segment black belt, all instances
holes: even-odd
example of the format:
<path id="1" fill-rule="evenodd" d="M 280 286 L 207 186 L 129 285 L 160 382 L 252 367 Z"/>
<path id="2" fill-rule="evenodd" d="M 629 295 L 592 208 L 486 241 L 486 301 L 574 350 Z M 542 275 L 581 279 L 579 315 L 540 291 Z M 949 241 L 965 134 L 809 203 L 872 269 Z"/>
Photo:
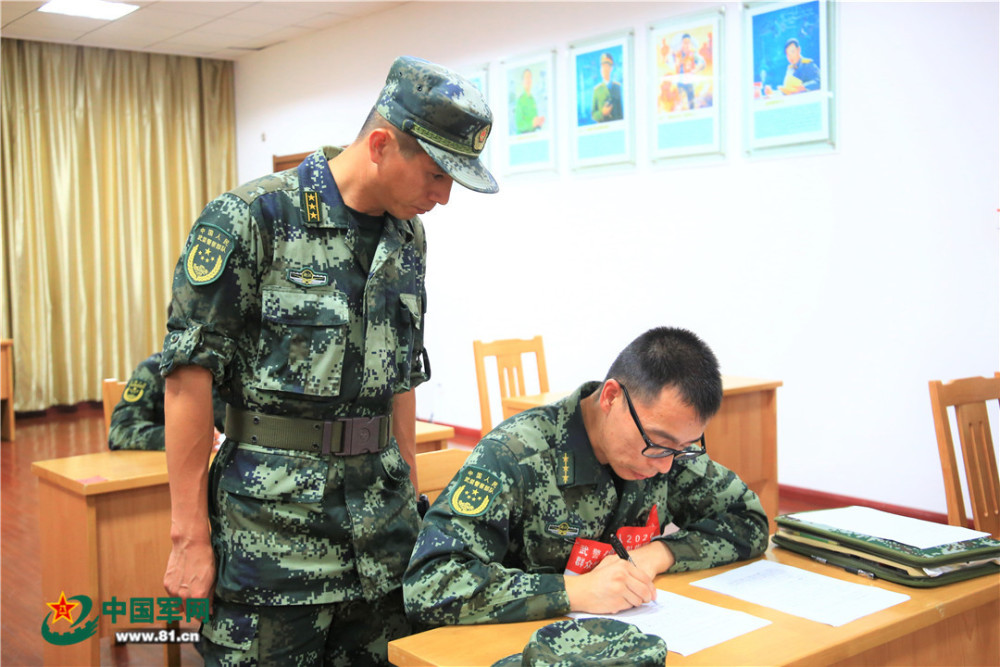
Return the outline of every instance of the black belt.
<path id="1" fill-rule="evenodd" d="M 328 455 L 348 456 L 378 452 L 387 445 L 392 435 L 391 414 L 370 418 L 364 417 L 348 418 L 326 421 L 268 415 L 227 406 L 225 436 L 237 441 L 269 447 Z"/>

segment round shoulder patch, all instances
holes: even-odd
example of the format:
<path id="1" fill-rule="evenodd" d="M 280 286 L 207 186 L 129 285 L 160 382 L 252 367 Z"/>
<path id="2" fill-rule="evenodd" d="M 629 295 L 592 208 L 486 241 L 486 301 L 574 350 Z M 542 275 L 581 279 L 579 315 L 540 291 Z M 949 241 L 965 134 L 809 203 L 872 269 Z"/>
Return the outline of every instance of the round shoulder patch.
<path id="1" fill-rule="evenodd" d="M 457 484 L 450 497 L 450 505 L 453 512 L 463 516 L 478 516 L 484 514 L 501 490 L 499 478 L 493 473 L 483 468 L 469 465 L 465 467 L 460 471 Z"/>
<path id="2" fill-rule="evenodd" d="M 147 383 L 139 380 L 131 380 L 127 385 L 122 396 L 125 401 L 130 403 L 138 401 L 142 397 L 147 386 Z"/>
<path id="3" fill-rule="evenodd" d="M 218 279 L 235 245 L 233 237 L 224 230 L 213 225 L 203 223 L 198 225 L 192 233 L 192 242 L 184 263 L 186 276 L 192 285 L 203 285 L 211 283 Z"/>

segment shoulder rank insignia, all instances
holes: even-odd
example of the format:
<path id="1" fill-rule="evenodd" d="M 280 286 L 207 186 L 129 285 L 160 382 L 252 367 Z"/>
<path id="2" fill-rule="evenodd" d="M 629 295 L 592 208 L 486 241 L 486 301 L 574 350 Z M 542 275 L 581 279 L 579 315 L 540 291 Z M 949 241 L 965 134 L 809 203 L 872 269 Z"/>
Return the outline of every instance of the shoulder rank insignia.
<path id="1" fill-rule="evenodd" d="M 500 479 L 489 471 L 475 466 L 467 466 L 461 470 L 457 484 L 450 498 L 450 505 L 453 512 L 463 516 L 479 516 L 485 513 L 500 490 Z"/>
<path id="2" fill-rule="evenodd" d="M 213 225 L 203 223 L 198 225 L 193 234 L 194 239 L 185 259 L 185 272 L 190 283 L 195 286 L 209 284 L 218 279 L 235 245 L 233 237 L 223 230 Z"/>
<path id="3" fill-rule="evenodd" d="M 557 472 L 557 486 L 563 486 L 572 485 L 575 481 L 575 473 L 573 457 L 571 453 L 564 451 L 558 455 Z"/>
<path id="4" fill-rule="evenodd" d="M 128 384 L 123 392 L 123 399 L 127 402 L 132 403 L 137 401 L 142 397 L 147 386 L 147 383 L 139 380 L 131 380 Z"/>
<path id="5" fill-rule="evenodd" d="M 303 190 L 301 198 L 301 205 L 307 222 L 321 222 L 319 194 L 315 191 Z"/>
<path id="6" fill-rule="evenodd" d="M 329 277 L 326 273 L 315 272 L 309 267 L 298 270 L 289 269 L 286 274 L 289 281 L 305 287 L 317 287 L 327 285 L 329 281 Z"/>

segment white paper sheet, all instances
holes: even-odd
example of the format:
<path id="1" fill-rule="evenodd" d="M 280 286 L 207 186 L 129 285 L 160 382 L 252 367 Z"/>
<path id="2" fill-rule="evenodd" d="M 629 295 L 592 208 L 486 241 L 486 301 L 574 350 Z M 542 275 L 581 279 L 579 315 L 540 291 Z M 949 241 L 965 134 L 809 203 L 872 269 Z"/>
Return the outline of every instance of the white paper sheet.
<path id="1" fill-rule="evenodd" d="M 891 540 L 923 549 L 951 543 L 975 539 L 989 535 L 989 533 L 971 530 L 960 526 L 953 526 L 901 516 L 865 507 L 851 506 L 842 508 L 815 511 L 789 515 L 805 521 Z"/>
<path id="2" fill-rule="evenodd" d="M 716 606 L 658 589 L 656 601 L 616 614 L 597 615 L 593 614 L 571 613 L 571 617 L 580 618 L 597 616 L 616 619 L 636 625 L 645 633 L 660 636 L 665 640 L 668 650 L 686 656 L 770 624 L 770 621 L 741 612 Z"/>
<path id="3" fill-rule="evenodd" d="M 908 600 L 909 596 L 872 586 L 846 582 L 791 566 L 768 561 L 758 561 L 718 575 L 696 581 L 691 584 L 784 612 L 833 626 L 840 626 L 854 620 Z"/>

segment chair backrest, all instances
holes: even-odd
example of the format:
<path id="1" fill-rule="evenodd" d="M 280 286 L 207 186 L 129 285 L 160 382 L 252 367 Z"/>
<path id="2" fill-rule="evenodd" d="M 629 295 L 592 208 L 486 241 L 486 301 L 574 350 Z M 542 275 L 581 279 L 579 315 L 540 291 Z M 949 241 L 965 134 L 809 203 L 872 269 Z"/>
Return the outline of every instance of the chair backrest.
<path id="1" fill-rule="evenodd" d="M 538 372 L 539 393 L 549 392 L 542 337 L 538 335 L 531 339 L 508 339 L 489 342 L 473 341 L 479 397 L 481 411 L 482 437 L 493 428 L 485 363 L 485 357 L 496 357 L 500 399 L 526 394 L 522 355 L 526 353 L 534 353 Z"/>
<path id="2" fill-rule="evenodd" d="M 464 463 L 472 451 L 456 448 L 450 448 L 416 454 L 416 460 L 418 479 L 418 493 L 425 494 L 432 503 L 448 484 Z"/>
<path id="3" fill-rule="evenodd" d="M 116 406 L 121 400 L 127 381 L 122 381 L 112 378 L 107 378 L 102 381 L 102 396 L 104 419 L 106 434 L 110 429 L 110 424 L 113 411 Z"/>
<path id="4" fill-rule="evenodd" d="M 987 407 L 987 401 L 997 400 L 1000 405 L 1000 373 L 995 373 L 993 378 L 977 377 L 954 380 L 950 382 L 930 381 L 929 387 L 936 432 L 945 484 L 949 524 L 967 526 L 964 497 L 957 466 L 948 409 L 954 406 L 956 421 L 975 529 L 991 533 L 995 538 L 1000 538 L 1000 480 Z"/>

